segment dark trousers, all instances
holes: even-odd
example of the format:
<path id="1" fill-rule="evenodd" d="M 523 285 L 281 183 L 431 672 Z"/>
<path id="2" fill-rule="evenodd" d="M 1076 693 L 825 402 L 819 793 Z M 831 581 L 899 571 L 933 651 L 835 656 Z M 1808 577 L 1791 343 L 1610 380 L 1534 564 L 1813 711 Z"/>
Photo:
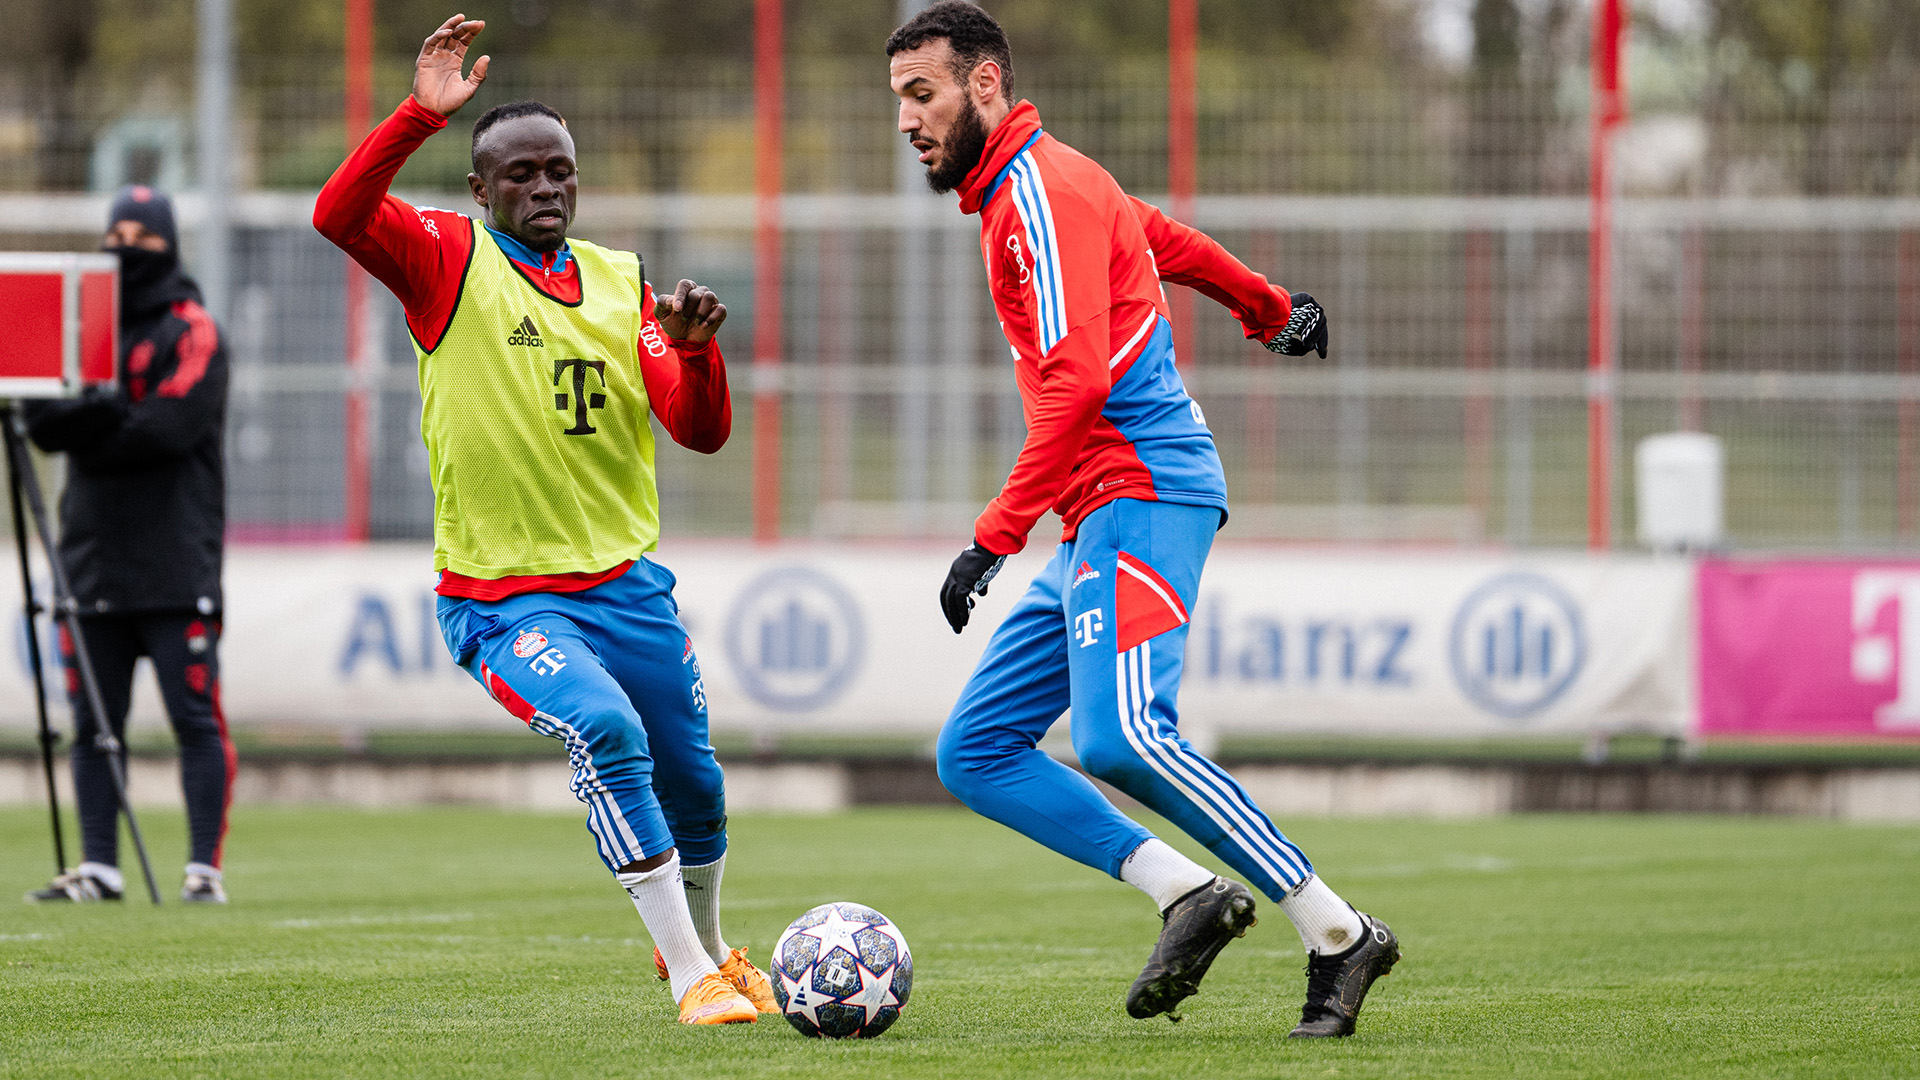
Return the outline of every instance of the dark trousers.
<path id="1" fill-rule="evenodd" d="M 217 657 L 220 622 L 190 613 L 83 617 L 81 627 L 112 731 L 123 740 L 136 660 L 145 655 L 151 662 L 179 748 L 190 840 L 189 861 L 220 867 L 236 756 L 220 706 Z M 105 754 L 94 745 L 98 722 L 81 686 L 70 638 L 62 626 L 60 644 L 75 721 L 71 758 L 86 861 L 117 866 L 118 804 Z"/>

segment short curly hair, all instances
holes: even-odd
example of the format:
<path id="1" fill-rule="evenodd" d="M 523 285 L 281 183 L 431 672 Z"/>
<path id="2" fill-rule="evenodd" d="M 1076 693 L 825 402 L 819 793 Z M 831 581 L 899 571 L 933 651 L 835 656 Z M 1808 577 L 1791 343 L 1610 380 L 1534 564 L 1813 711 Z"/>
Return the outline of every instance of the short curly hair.
<path id="1" fill-rule="evenodd" d="M 556 110 L 541 102 L 530 100 L 520 100 L 497 105 L 487 110 L 475 121 L 472 131 L 470 152 L 473 168 L 476 173 L 481 170 L 477 151 L 483 135 L 491 128 L 500 122 L 527 116 L 546 116 L 558 122 L 564 129 L 567 125 L 565 118 Z"/>
<path id="2" fill-rule="evenodd" d="M 889 58 L 900 52 L 916 49 L 932 41 L 946 39 L 954 55 L 951 70 L 957 81 L 964 83 L 978 64 L 985 60 L 993 60 L 1001 68 L 1003 92 L 1011 101 L 1013 68 L 1010 44 L 1003 29 L 993 17 L 977 5 L 966 0 L 943 0 L 922 11 L 893 32 L 886 43 L 886 52 Z"/>

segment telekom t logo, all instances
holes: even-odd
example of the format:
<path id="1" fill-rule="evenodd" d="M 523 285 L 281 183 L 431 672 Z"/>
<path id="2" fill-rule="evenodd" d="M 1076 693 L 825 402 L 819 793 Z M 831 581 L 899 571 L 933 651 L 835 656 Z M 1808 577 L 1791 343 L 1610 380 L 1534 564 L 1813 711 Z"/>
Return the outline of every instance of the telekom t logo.
<path id="1" fill-rule="evenodd" d="M 1082 649 L 1097 643 L 1099 632 L 1104 628 L 1101 610 L 1096 608 L 1078 614 L 1074 619 L 1075 635 Z"/>
<path id="2" fill-rule="evenodd" d="M 1873 571 L 1857 574 L 1853 580 L 1852 625 L 1855 637 L 1851 657 L 1853 678 L 1861 683 L 1884 683 L 1892 679 L 1895 686 L 1895 699 L 1876 710 L 1875 722 L 1882 727 L 1920 726 L 1920 572 Z M 1873 629 L 1881 611 L 1889 601 L 1898 604 L 1894 635 L 1889 635 Z"/>

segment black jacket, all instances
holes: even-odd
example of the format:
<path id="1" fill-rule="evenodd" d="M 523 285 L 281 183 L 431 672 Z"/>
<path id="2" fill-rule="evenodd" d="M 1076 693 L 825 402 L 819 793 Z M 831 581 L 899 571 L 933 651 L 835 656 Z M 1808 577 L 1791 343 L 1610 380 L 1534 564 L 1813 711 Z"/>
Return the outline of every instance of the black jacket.
<path id="1" fill-rule="evenodd" d="M 82 615 L 173 611 L 220 612 L 225 499 L 222 445 L 229 371 L 226 348 L 191 279 L 176 270 L 151 286 L 122 297 L 119 386 L 90 390 L 77 400 L 29 403 L 24 410 L 31 439 L 44 450 L 69 454 L 69 470 L 61 504 L 60 556 Z"/>

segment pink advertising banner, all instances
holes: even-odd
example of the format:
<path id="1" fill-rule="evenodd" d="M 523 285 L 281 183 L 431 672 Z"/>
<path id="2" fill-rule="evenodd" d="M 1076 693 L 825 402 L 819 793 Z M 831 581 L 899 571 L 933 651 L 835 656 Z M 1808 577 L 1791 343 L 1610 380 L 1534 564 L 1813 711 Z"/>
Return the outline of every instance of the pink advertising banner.
<path id="1" fill-rule="evenodd" d="M 1699 730 L 1702 735 L 1817 738 L 1920 737 L 1920 562 L 1887 562 L 1706 560 L 1700 565 L 1698 587 Z"/>

